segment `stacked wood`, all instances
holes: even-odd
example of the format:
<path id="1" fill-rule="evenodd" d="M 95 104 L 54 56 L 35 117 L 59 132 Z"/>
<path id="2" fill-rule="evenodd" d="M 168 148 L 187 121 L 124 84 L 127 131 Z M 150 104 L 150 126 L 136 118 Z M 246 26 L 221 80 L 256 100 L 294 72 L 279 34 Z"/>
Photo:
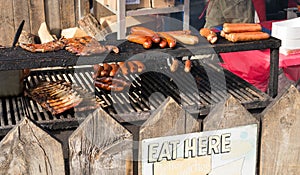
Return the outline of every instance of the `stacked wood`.
<path id="1" fill-rule="evenodd" d="M 27 118 L 25 118 L 7 134 L 0 143 L 0 175 L 15 174 L 27 174 L 52 175 L 64 175 L 65 173 L 62 145 L 57 141 Z"/>
<path id="2" fill-rule="evenodd" d="M 263 111 L 262 116 L 262 130 L 261 139 L 260 162 L 260 170 L 259 174 L 269 175 L 280 174 L 300 174 L 300 159 L 299 161 L 300 147 L 299 138 L 300 132 L 299 128 L 300 128 L 299 112 L 300 106 L 300 95 L 298 90 L 294 86 L 290 86 L 288 90 L 280 96 L 279 96 Z"/>
<path id="3" fill-rule="evenodd" d="M 69 154 L 70 174 L 77 175 L 87 174 L 90 175 L 101 175 L 124 174 L 128 175 L 132 174 L 133 137 L 132 134 L 117 122 L 109 115 L 101 109 L 98 109 L 87 117 L 69 138 Z"/>
<path id="4" fill-rule="evenodd" d="M 42 22 L 38 31 L 38 35 L 40 40 L 42 44 L 45 43 L 47 43 L 55 40 L 55 38 L 51 35 L 47 25 L 46 22 L 43 22 L 43 24 Z"/>

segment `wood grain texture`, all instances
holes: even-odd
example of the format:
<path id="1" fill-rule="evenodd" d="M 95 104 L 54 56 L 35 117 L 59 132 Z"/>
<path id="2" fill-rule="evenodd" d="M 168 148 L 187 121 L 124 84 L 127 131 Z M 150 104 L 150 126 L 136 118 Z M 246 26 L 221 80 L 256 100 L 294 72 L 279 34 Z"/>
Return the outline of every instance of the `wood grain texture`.
<path id="1" fill-rule="evenodd" d="M 168 97 L 155 111 L 144 124 L 140 127 L 139 138 L 140 142 L 139 147 L 139 160 L 141 160 L 141 147 L 142 149 L 141 141 L 145 139 L 153 138 L 158 137 L 168 136 L 184 134 L 195 132 L 200 132 L 201 128 L 201 123 L 178 105 L 175 100 L 170 97 Z M 141 175 L 141 164 L 139 161 L 139 171 Z"/>
<path id="2" fill-rule="evenodd" d="M 227 99 L 222 102 L 217 104 L 213 107 L 212 108 L 210 112 L 205 118 L 203 121 L 203 131 L 207 131 L 214 130 L 222 129 L 231 128 L 239 126 L 254 124 L 258 124 L 259 122 L 256 118 L 241 105 L 234 97 L 230 96 Z"/>
<path id="3" fill-rule="evenodd" d="M 277 96 L 279 97 L 263 111 L 262 116 L 262 125 L 260 161 L 260 174 L 266 175 L 283 174 L 289 174 L 293 175 L 300 174 L 300 161 L 299 157 L 300 153 L 300 144 L 299 140 L 300 130 L 299 131 L 300 125 L 299 111 L 300 107 L 300 95 L 298 90 L 292 85 L 282 96 Z"/>
<path id="4" fill-rule="evenodd" d="M 4 0 L 0 0 L 0 21 L 0 30 L 2 34 L 0 38 L 0 45 L 6 46 L 8 47 L 12 45 L 14 37 L 15 31 L 15 27 L 13 15 L 13 2 L 11 1 Z"/>
<path id="5" fill-rule="evenodd" d="M 93 113 L 88 116 L 80 125 L 69 138 L 69 153 L 70 173 L 73 175 L 80 175 L 84 174 L 95 175 L 101 174 L 102 175 L 112 175 L 110 174 L 119 175 L 132 174 L 133 138 L 131 133 L 118 123 L 114 119 L 101 109 L 98 109 Z"/>
<path id="6" fill-rule="evenodd" d="M 3 175 L 12 174 L 45 175 L 64 175 L 65 173 L 62 145 L 57 140 L 53 138 L 47 133 L 41 129 L 27 118 L 25 118 L 7 134 L 0 143 L 0 174 Z"/>
<path id="7" fill-rule="evenodd" d="M 58 37 L 60 36 L 61 24 L 61 17 L 60 13 L 61 9 L 60 5 L 60 0 L 46 0 L 44 1 L 45 5 L 45 14 L 47 26 L 49 27 L 50 33 L 55 35 Z"/>
<path id="8" fill-rule="evenodd" d="M 29 6 L 30 21 L 31 31 L 32 34 L 37 35 L 38 33 L 39 28 L 41 23 L 46 21 L 45 16 L 44 0 L 28 0 Z"/>
<path id="9" fill-rule="evenodd" d="M 61 25 L 61 29 L 72 28 L 70 27 L 75 27 L 77 24 L 75 20 L 75 5 L 74 0 L 60 0 L 60 7 Z"/>
<path id="10" fill-rule="evenodd" d="M 29 33 L 31 32 L 30 23 L 30 19 L 29 8 L 28 1 L 26 0 L 13 0 L 14 18 L 15 31 L 18 28 L 22 20 L 26 20 L 25 21 L 24 25 L 23 30 Z"/>

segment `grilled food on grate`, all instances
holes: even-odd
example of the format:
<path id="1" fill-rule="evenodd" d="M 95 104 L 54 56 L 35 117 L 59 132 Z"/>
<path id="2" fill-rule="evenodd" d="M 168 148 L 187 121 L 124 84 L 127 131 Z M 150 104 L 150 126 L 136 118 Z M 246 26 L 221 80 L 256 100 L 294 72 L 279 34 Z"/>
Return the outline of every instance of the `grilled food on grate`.
<path id="1" fill-rule="evenodd" d="M 77 110 L 82 111 L 80 110 L 96 109 L 98 106 L 94 97 L 86 91 L 77 87 L 72 86 L 71 84 L 65 81 L 61 81 L 53 82 L 44 81 L 29 89 L 25 90 L 25 94 L 41 105 L 45 109 L 49 111 L 54 115 L 62 113 L 72 108 L 77 107 Z"/>
<path id="2" fill-rule="evenodd" d="M 66 38 L 62 38 L 58 40 L 53 41 L 41 44 L 28 44 L 20 43 L 19 46 L 24 49 L 31 52 L 47 52 L 60 50 L 65 49 L 70 52 L 81 56 L 87 55 L 98 54 L 106 52 L 110 52 L 112 51 L 115 53 L 119 53 L 119 51 L 118 47 L 111 45 L 103 45 L 91 37 L 90 36 L 86 36 L 84 37 Z"/>

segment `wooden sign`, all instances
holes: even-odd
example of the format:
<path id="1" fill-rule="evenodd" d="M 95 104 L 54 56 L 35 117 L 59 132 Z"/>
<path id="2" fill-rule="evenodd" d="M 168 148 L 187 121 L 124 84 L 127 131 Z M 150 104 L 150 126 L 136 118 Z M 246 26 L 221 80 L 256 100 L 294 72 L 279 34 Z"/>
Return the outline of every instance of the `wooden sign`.
<path id="1" fill-rule="evenodd" d="M 195 174 L 200 175 L 204 175 L 235 174 L 252 175 L 256 173 L 257 141 L 257 124 L 253 124 L 232 128 L 212 131 L 198 132 L 187 134 L 178 135 L 163 137 L 153 138 L 142 140 L 142 175 L 157 175 L 161 174 L 168 175 L 191 175 Z"/>

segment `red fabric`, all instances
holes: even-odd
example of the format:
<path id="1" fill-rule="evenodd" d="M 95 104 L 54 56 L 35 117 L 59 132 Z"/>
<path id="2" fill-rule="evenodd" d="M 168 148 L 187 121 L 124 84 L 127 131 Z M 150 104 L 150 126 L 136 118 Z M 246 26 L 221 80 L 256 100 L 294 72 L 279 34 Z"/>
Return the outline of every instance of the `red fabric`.
<path id="1" fill-rule="evenodd" d="M 266 21 L 266 10 L 265 1 L 263 0 L 252 0 L 254 7 L 258 15 L 260 21 L 263 22 L 261 21 Z"/>
<path id="2" fill-rule="evenodd" d="M 270 62 L 270 49 L 264 50 L 258 50 L 238 52 L 224 53 L 220 54 L 224 62 L 222 65 L 224 68 L 232 72 L 246 81 L 250 83 L 262 91 L 266 91 L 268 87 L 269 74 Z M 296 81 L 300 79 L 300 54 L 290 55 L 286 56 L 282 54 L 279 54 L 279 67 L 282 68 L 287 78 L 291 80 Z"/>

